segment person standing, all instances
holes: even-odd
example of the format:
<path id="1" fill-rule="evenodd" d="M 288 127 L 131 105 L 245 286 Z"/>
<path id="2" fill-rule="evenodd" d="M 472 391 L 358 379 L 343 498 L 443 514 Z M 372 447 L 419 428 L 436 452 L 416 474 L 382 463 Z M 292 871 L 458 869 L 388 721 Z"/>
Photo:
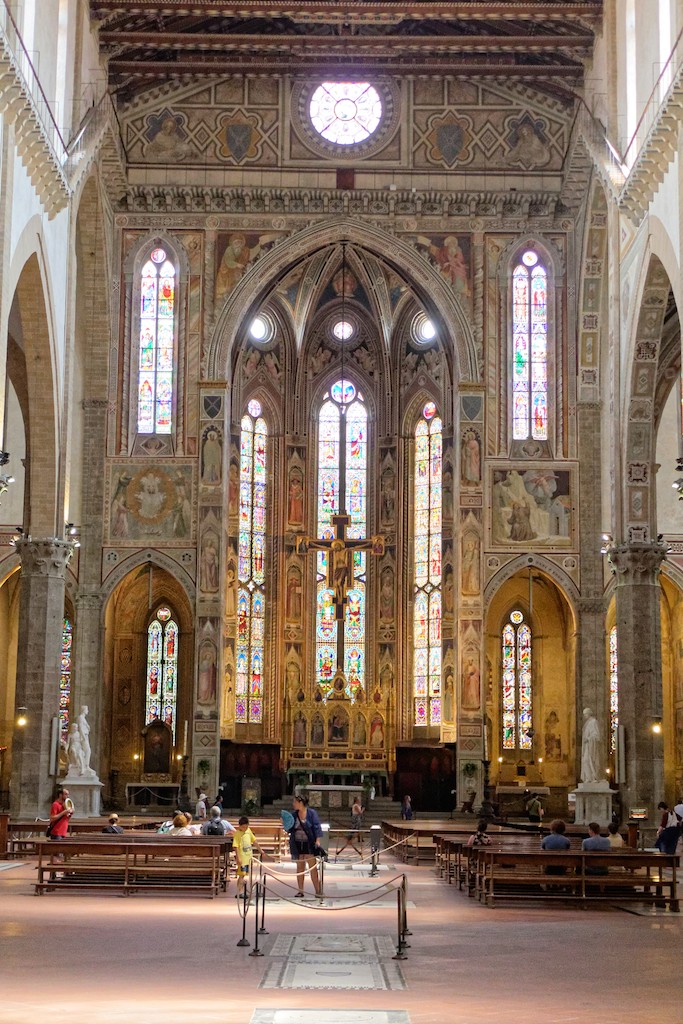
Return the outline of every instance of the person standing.
<path id="1" fill-rule="evenodd" d="M 237 865 L 237 897 L 246 892 L 247 879 L 250 872 L 254 847 L 260 854 L 261 851 L 255 836 L 249 825 L 249 817 L 241 816 L 238 822 L 238 826 L 232 837 L 232 848 L 235 853 Z"/>
<path id="2" fill-rule="evenodd" d="M 336 857 L 350 845 L 362 857 L 362 816 L 365 810 L 361 805 L 360 796 L 356 795 L 353 800 L 351 811 L 351 829 L 347 835 L 346 840 L 343 847 L 336 852 Z M 353 843 L 354 836 L 360 844 L 361 850 Z"/>
<path id="3" fill-rule="evenodd" d="M 56 798 L 51 806 L 50 813 L 49 838 L 52 840 L 62 840 L 67 836 L 69 824 L 69 820 L 73 814 L 73 807 L 70 801 L 67 802 L 69 795 L 69 790 L 63 787 L 57 790 Z"/>
<path id="4" fill-rule="evenodd" d="M 413 811 L 412 807 L 411 798 L 408 794 L 403 799 L 401 810 L 401 818 L 404 820 L 409 821 L 413 819 Z"/>
<path id="5" fill-rule="evenodd" d="M 543 810 L 538 794 L 532 793 L 529 798 L 526 804 L 526 808 L 529 822 L 536 823 L 540 823 L 543 816 Z"/>
<path id="6" fill-rule="evenodd" d="M 322 837 L 322 827 L 316 811 L 308 806 L 308 797 L 302 793 L 293 797 L 293 810 L 294 824 L 290 832 L 290 853 L 297 866 L 298 898 L 303 898 L 305 873 L 308 867 L 316 894 L 321 897 L 322 893 L 317 867 L 316 857 L 321 854 L 320 841 Z"/>
<path id="7" fill-rule="evenodd" d="M 204 821 L 207 817 L 207 794 L 202 790 L 200 790 L 195 809 L 195 818 L 199 820 Z"/>

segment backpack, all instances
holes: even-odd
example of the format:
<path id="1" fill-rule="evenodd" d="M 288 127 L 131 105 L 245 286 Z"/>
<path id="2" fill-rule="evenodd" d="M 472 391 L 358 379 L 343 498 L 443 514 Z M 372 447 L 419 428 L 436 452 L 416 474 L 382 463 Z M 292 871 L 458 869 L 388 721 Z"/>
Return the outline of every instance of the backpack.
<path id="1" fill-rule="evenodd" d="M 223 826 L 220 819 L 212 819 L 208 824 L 206 830 L 206 834 L 212 836 L 224 836 L 224 831 Z"/>

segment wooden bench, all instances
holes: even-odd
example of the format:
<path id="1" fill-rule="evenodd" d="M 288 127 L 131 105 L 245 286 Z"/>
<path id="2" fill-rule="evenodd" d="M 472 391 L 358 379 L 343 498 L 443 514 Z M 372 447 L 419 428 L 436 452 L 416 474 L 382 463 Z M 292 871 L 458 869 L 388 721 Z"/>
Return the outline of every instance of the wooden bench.
<path id="1" fill-rule="evenodd" d="M 49 822 L 48 818 L 31 821 L 14 821 L 10 819 L 8 830 L 7 854 L 9 858 L 29 856 L 37 853 L 36 841 L 46 837 L 46 830 Z M 102 817 L 80 821 L 71 820 L 69 824 L 69 835 L 76 836 L 100 832 L 102 828 L 108 824 L 108 817 Z M 126 833 L 130 830 L 155 832 L 161 824 L 161 820 L 151 819 L 141 817 L 119 818 L 119 823 Z"/>
<path id="2" fill-rule="evenodd" d="M 193 837 L 183 838 L 145 834 L 131 835 L 100 834 L 56 841 L 45 838 L 36 841 L 38 856 L 36 895 L 58 890 L 95 889 L 113 890 L 126 895 L 141 891 L 168 890 L 202 892 L 214 897 L 227 888 L 229 857 L 232 841 L 230 837 Z"/>
<path id="3" fill-rule="evenodd" d="M 633 900 L 668 905 L 671 911 L 679 912 L 676 871 L 678 864 L 678 856 L 629 849 L 606 851 L 543 851 L 493 845 L 468 849 L 474 877 L 473 895 L 492 908 L 497 899 L 541 899 L 576 900 L 585 904 L 596 900 L 618 902 Z"/>

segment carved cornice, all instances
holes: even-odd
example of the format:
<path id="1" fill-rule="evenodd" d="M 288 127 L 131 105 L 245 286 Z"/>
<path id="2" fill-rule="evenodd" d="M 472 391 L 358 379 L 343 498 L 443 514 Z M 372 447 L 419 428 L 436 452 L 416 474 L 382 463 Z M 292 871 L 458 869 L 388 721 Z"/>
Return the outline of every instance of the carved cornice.
<path id="1" fill-rule="evenodd" d="M 489 219 L 499 225 L 509 202 L 509 192 L 469 191 L 465 192 L 396 190 L 352 190 L 289 188 L 261 188 L 182 186 L 158 185 L 132 186 L 114 206 L 119 214 L 212 214 L 229 213 L 234 225 L 234 214 L 260 215 L 319 214 L 438 218 L 440 224 L 444 217 L 478 218 L 484 221 Z M 557 227 L 558 194 L 549 190 L 517 194 L 515 202 L 516 220 L 505 219 L 509 230 L 529 230 L 529 224 Z M 562 216 L 570 212 L 562 209 Z"/>
<path id="2" fill-rule="evenodd" d="M 667 557 L 668 545 L 660 542 L 637 544 L 613 544 L 608 546 L 606 552 L 611 571 L 615 574 L 617 585 L 656 583 L 660 572 L 662 563 Z"/>
<path id="3" fill-rule="evenodd" d="M 586 615 L 590 614 L 597 615 L 603 615 L 605 611 L 605 602 L 603 597 L 590 598 L 584 597 L 577 600 L 577 610 L 582 615 Z"/>
<path id="4" fill-rule="evenodd" d="M 67 566 L 74 552 L 74 542 L 53 538 L 36 539 L 29 537 L 20 537 L 14 542 L 21 561 L 21 576 L 50 576 L 65 578 Z"/>

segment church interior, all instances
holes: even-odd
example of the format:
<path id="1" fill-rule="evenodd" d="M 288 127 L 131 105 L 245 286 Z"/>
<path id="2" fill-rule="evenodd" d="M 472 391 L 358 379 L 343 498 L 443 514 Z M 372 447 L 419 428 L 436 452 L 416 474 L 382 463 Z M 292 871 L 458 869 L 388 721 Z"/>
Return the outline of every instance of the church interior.
<path id="1" fill-rule="evenodd" d="M 67 778 L 78 814 L 161 812 L 221 792 L 226 807 L 258 815 L 290 804 L 295 787 L 319 787 L 321 815 L 356 787 L 395 817 L 406 793 L 420 816 L 448 816 L 471 792 L 512 815 L 522 813 L 526 791 L 540 793 L 547 817 L 639 823 L 654 834 L 660 801 L 679 803 L 683 790 L 683 433 L 681 405 L 683 0 L 425 0 L 413 3 L 310 0 L 0 0 L 0 810 L 19 820 L 46 818 L 57 787 Z M 510 926 L 507 942 L 524 948 L 522 912 L 485 913 L 429 889 L 414 912 L 440 954 L 420 968 L 436 989 L 391 994 L 395 1018 L 377 994 L 356 993 L 375 1024 L 439 1021 L 453 959 L 463 968 L 463 999 L 452 1020 L 493 1019 L 517 973 L 492 932 Z M 527 1021 L 567 1020 L 612 1001 L 619 1021 L 644 1021 L 675 966 L 668 954 L 681 925 L 591 912 L 592 932 L 573 909 L 565 914 L 578 955 L 572 984 L 549 985 Z M 180 919 L 197 940 L 192 954 L 166 936 L 166 955 L 201 973 L 199 909 L 162 902 L 113 910 L 112 941 L 123 957 L 129 929 L 143 948 Z M 590 960 L 617 937 L 625 958 L 651 954 L 657 966 L 640 992 L 629 991 L 617 970 L 592 983 Z M 36 901 L 12 946 L 19 973 L 27 938 L 54 959 L 41 934 L 62 923 L 63 899 Z M 525 965 L 567 958 L 553 929 L 566 911 L 537 911 Z M 251 965 L 239 1007 L 211 1007 L 209 1019 L 246 1022 L 259 1002 Z M 222 911 L 211 905 L 204 962 L 216 978 Z M 101 904 L 88 895 L 72 919 L 78 935 Z M 2 878 L 20 915 L 20 881 Z M 145 987 L 139 964 L 129 975 L 134 991 Z M 446 940 L 457 912 L 461 939 Z M 89 959 L 79 936 L 72 955 Z M 181 998 L 177 1019 L 193 1019 Z"/>

